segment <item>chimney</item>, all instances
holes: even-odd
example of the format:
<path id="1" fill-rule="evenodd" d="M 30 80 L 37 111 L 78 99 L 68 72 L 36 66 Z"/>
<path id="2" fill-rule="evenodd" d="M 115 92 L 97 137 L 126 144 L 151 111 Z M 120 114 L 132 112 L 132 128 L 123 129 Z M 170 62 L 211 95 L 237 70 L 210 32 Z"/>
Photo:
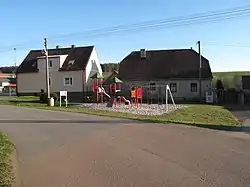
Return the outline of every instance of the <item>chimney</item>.
<path id="1" fill-rule="evenodd" d="M 76 45 L 71 45 L 72 50 L 75 46 Z"/>
<path id="2" fill-rule="evenodd" d="M 146 59 L 146 50 L 145 49 L 141 49 L 140 52 L 141 59 Z"/>

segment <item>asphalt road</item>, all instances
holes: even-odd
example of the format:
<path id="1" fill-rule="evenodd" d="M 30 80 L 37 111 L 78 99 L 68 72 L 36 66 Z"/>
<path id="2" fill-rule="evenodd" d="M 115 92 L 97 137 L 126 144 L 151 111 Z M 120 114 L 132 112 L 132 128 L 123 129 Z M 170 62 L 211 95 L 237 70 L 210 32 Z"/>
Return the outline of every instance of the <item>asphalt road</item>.
<path id="1" fill-rule="evenodd" d="M 208 187 L 213 186 L 224 187 L 245 187 L 250 186 L 250 134 L 242 132 L 226 132 L 179 125 L 146 124 L 128 120 L 83 115 L 79 114 L 31 109 L 0 106 L 0 130 L 9 133 L 16 146 L 19 165 L 18 169 L 21 180 L 21 186 L 26 187 L 80 187 L 84 186 L 95 187 L 142 187 Z"/>

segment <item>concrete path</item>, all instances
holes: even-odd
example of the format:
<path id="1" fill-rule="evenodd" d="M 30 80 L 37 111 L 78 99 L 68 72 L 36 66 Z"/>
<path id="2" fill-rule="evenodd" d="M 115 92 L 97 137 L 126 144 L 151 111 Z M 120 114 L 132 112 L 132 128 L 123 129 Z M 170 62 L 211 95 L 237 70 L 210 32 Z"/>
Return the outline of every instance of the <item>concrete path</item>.
<path id="1" fill-rule="evenodd" d="M 83 115 L 79 114 L 31 109 L 0 106 L 0 130 L 9 133 L 18 151 L 19 171 L 23 187 L 81 187 L 85 186 L 92 187 L 142 187 L 208 187 L 213 186 L 224 187 L 245 187 L 250 186 L 250 134 L 244 133 L 224 132 L 179 125 L 146 124 L 128 120 Z"/>

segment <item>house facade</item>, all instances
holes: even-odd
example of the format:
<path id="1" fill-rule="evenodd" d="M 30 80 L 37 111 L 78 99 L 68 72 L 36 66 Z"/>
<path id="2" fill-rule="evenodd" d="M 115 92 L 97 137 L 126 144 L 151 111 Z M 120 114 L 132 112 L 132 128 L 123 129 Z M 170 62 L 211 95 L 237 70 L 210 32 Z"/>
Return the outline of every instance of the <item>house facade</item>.
<path id="1" fill-rule="evenodd" d="M 0 73 L 0 94 L 3 95 L 15 95 L 16 91 L 16 83 L 12 81 L 15 80 L 15 76 L 14 74 Z"/>
<path id="2" fill-rule="evenodd" d="M 166 93 L 165 85 L 169 85 L 171 91 L 175 100 L 188 100 L 192 101 L 199 100 L 199 82 L 200 60 L 199 54 L 195 51 L 191 49 L 177 49 L 175 50 L 152 50 L 148 51 L 144 50 L 138 51 L 134 51 L 124 58 L 121 62 L 119 68 L 119 78 L 123 80 L 123 90 L 129 90 L 133 86 L 139 86 L 143 87 L 144 92 L 143 93 L 145 97 L 150 97 L 154 99 L 163 98 Z M 208 60 L 202 56 L 201 61 L 201 93 L 203 98 L 205 99 L 206 92 L 211 91 L 212 87 L 212 74 Z"/>
<path id="3" fill-rule="evenodd" d="M 97 72 L 102 75 L 102 70 L 99 61 L 97 53 L 94 46 L 78 47 L 73 46 L 70 48 L 58 48 L 48 50 L 49 58 L 48 56 L 49 73 L 49 77 L 50 91 L 58 93 L 61 91 L 67 91 L 69 100 L 75 100 L 79 101 L 84 99 L 85 92 L 91 90 L 91 82 L 90 77 Z M 44 55 L 41 50 L 32 50 L 17 69 L 17 92 L 18 96 L 27 95 L 34 95 L 40 93 L 42 89 L 46 92 L 46 59 Z"/>

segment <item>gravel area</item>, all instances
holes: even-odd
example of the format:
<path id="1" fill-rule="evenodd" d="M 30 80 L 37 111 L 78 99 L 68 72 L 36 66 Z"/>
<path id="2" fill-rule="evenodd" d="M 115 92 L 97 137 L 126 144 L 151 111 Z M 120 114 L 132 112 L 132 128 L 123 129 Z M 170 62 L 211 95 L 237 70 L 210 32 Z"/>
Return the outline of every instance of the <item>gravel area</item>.
<path id="1" fill-rule="evenodd" d="M 150 105 L 146 104 L 142 104 L 142 106 L 139 105 L 138 107 L 134 106 L 121 104 L 116 106 L 116 108 L 112 107 L 113 108 L 106 107 L 107 104 L 106 103 L 102 104 L 90 103 L 85 103 L 78 106 L 85 108 L 90 108 L 95 109 L 112 111 L 128 113 L 144 115 L 161 115 L 165 113 L 168 113 L 177 110 L 173 107 L 175 106 L 171 104 L 168 105 L 168 112 L 167 112 L 166 107 L 166 105 L 162 105 L 152 104 Z M 176 105 L 176 108 L 179 109 L 186 107 L 183 105 Z"/>

